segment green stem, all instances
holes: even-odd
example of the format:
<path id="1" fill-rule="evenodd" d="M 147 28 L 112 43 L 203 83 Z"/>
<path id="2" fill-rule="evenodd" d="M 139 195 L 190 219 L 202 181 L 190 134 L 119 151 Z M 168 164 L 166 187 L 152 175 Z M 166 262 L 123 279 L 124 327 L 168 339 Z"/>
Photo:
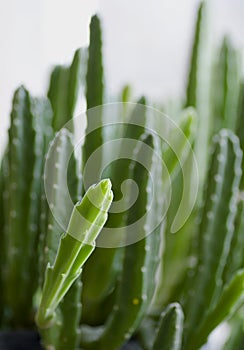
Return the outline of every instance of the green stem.
<path id="1" fill-rule="evenodd" d="M 102 180 L 98 185 L 90 187 L 87 192 L 82 201 L 75 206 L 71 217 L 67 232 L 61 239 L 55 261 L 52 267 L 48 264 L 46 271 L 43 293 L 39 309 L 36 318 L 36 322 L 39 328 L 49 328 L 54 324 L 56 315 L 55 311 L 58 305 L 73 283 L 77 279 L 81 272 L 81 268 L 94 249 L 94 243 L 96 238 L 101 230 L 107 219 L 107 213 L 112 201 L 113 196 L 111 188 L 111 184 L 110 180 Z"/>

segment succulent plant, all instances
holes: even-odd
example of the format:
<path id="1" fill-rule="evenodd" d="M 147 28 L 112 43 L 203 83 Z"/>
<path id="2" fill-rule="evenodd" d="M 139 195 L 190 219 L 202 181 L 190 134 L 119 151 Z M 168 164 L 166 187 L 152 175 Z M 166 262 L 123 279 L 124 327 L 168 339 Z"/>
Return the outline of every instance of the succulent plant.
<path id="1" fill-rule="evenodd" d="M 131 95 L 129 86 L 125 86 L 120 96 L 123 104 L 106 105 L 102 51 L 102 34 L 99 17 L 93 16 L 90 26 L 90 47 L 76 51 L 70 67 L 58 66 L 52 70 L 47 98 L 34 98 L 22 85 L 14 94 L 8 142 L 1 161 L 0 176 L 0 234 L 2 245 L 0 260 L 0 324 L 2 329 L 38 329 L 43 347 L 47 349 L 66 350 L 117 350 L 129 345 L 134 349 L 159 350 L 198 350 L 207 342 L 209 336 L 223 321 L 229 325 L 229 335 L 222 349 L 234 350 L 243 348 L 244 244 L 244 204 L 243 157 L 244 93 L 239 55 L 228 39 L 224 40 L 218 55 L 213 61 L 208 47 L 206 2 L 201 2 L 198 13 L 185 100 L 173 121 L 165 116 L 158 119 L 154 116 L 162 112 L 147 106 L 146 98 L 142 97 L 135 103 L 128 103 Z M 87 104 L 86 118 L 74 118 L 79 95 L 85 97 Z M 86 122 L 86 130 L 82 142 L 77 144 L 76 135 L 81 124 Z M 195 153 L 199 171 L 199 190 L 197 194 L 195 159 L 192 149 Z M 187 221 L 183 213 L 197 197 Z M 110 245 L 102 244 L 108 232 L 112 232 Z M 88 162 L 93 163 L 92 171 L 87 173 Z M 115 208 L 126 197 L 119 211 Z M 117 241 L 116 232 L 122 232 Z M 162 132 L 166 139 L 159 138 Z"/>

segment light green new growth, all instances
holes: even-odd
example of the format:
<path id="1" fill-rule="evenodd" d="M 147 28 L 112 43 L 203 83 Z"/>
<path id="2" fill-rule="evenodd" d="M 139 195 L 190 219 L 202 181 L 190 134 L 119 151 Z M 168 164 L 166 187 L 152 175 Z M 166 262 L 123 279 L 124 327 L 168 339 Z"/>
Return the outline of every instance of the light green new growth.
<path id="1" fill-rule="evenodd" d="M 107 219 L 107 213 L 113 198 L 110 180 L 102 180 L 98 185 L 90 187 L 86 193 L 82 201 L 75 206 L 71 217 L 67 232 L 61 239 L 57 254 L 53 266 L 48 265 L 47 267 L 41 302 L 36 318 L 37 324 L 41 329 L 51 327 L 54 321 L 56 308 L 73 283 L 79 276 L 83 265 L 94 249 L 95 240 Z M 85 219 L 85 225 L 83 225 Z"/>

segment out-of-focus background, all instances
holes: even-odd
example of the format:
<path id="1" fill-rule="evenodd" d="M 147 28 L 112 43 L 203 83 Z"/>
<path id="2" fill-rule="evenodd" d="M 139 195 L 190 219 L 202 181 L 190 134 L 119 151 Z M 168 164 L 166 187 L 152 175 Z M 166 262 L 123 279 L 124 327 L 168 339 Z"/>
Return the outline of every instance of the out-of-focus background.
<path id="1" fill-rule="evenodd" d="M 0 113 L 1 117 L 0 138 L 0 154 L 5 140 L 12 95 L 15 88 L 22 83 L 36 95 L 40 95 L 44 93 L 47 87 L 47 79 L 51 66 L 55 64 L 63 64 L 70 61 L 76 48 L 87 44 L 89 19 L 93 13 L 99 12 L 103 23 L 106 78 L 106 87 L 111 95 L 118 93 L 122 85 L 129 82 L 133 85 L 135 94 L 145 94 L 150 97 L 158 100 L 182 94 L 185 82 L 189 55 L 198 0 L 173 0 L 169 1 L 155 0 L 99 0 L 10 0 L 6 1 L 0 0 L 0 44 L 1 48 L 0 65 Z M 211 38 L 214 42 L 225 33 L 230 33 L 235 46 L 244 48 L 244 0 L 209 0 L 210 17 L 209 24 Z"/>

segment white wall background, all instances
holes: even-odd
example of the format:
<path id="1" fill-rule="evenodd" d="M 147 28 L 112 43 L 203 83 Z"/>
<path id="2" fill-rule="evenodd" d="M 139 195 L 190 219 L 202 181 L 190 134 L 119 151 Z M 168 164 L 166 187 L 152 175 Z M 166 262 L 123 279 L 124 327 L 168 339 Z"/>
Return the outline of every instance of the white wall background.
<path id="1" fill-rule="evenodd" d="M 88 37 L 88 25 L 91 14 L 97 11 L 102 15 L 104 31 L 106 77 L 107 87 L 110 93 L 117 93 L 122 84 L 129 82 L 135 87 L 135 94 L 143 93 L 154 98 L 160 98 L 180 94 L 183 88 L 196 8 L 199 0 L 99 0 L 0 0 L 0 114 L 1 118 L 0 135 L 0 155 L 5 141 L 12 95 L 14 90 L 19 84 L 23 83 L 35 94 L 39 95 L 45 92 L 50 66 L 56 63 L 65 63 L 70 61 L 76 48 L 87 43 Z M 212 31 L 215 38 L 220 37 L 225 32 L 230 32 L 237 46 L 244 48 L 244 0 L 209 0 L 212 8 Z"/>

